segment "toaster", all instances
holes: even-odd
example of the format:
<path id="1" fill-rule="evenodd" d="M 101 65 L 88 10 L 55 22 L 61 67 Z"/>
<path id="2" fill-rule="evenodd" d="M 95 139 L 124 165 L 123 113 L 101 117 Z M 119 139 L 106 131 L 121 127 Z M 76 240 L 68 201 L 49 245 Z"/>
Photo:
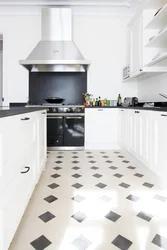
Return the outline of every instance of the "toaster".
<path id="1" fill-rule="evenodd" d="M 138 103 L 138 98 L 136 97 L 125 97 L 124 100 L 123 106 L 127 107 L 130 106 L 136 106 Z"/>

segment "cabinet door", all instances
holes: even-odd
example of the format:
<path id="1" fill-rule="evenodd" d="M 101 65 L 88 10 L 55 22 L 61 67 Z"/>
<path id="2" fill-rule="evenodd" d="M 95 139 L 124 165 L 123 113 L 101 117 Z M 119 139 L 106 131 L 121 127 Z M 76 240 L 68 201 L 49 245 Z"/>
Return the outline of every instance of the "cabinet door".
<path id="1" fill-rule="evenodd" d="M 139 134 L 137 133 L 138 131 L 138 117 L 136 113 L 136 111 L 132 110 L 130 111 L 129 112 L 129 151 L 133 156 L 137 157 L 138 155 L 137 156 L 138 151 L 137 150 L 137 146 Z"/>
<path id="2" fill-rule="evenodd" d="M 46 145 L 46 138 L 47 140 L 46 131 L 46 112 L 45 110 L 43 111 L 38 112 L 38 131 L 37 129 L 38 137 L 38 147 L 39 157 L 38 155 L 39 159 L 39 171 L 42 168 L 46 160 L 46 150 L 47 152 Z"/>
<path id="3" fill-rule="evenodd" d="M 138 113 L 139 131 L 137 131 L 137 132 L 139 136 L 139 140 L 137 144 L 137 147 L 139 159 L 145 166 L 149 166 L 149 134 L 150 116 L 150 112 L 148 111 L 140 111 L 140 113 Z"/>
<path id="4" fill-rule="evenodd" d="M 91 108 L 85 110 L 85 140 L 86 142 L 95 143 L 117 143 L 118 141 L 118 111 L 117 109 L 103 108 Z"/>
<path id="5" fill-rule="evenodd" d="M 131 28 L 131 33 L 130 31 L 131 37 L 131 55 L 130 60 L 131 58 L 130 68 L 131 76 L 132 76 L 139 72 L 142 68 L 142 16 L 140 16 L 134 23 L 132 27 Z"/>
<path id="6" fill-rule="evenodd" d="M 167 156 L 166 158 L 167 152 L 167 114 L 165 113 L 156 112 L 152 112 L 151 123 L 151 136 L 150 140 L 151 144 L 150 161 L 150 169 L 163 179 L 166 178 L 167 174 Z"/>
<path id="7" fill-rule="evenodd" d="M 128 132 L 128 125 L 129 127 L 128 120 L 128 110 L 124 109 L 120 109 L 122 110 L 119 110 L 119 141 L 120 145 L 126 149 L 127 150 L 129 150 L 129 146 L 128 137 L 129 133 Z"/>

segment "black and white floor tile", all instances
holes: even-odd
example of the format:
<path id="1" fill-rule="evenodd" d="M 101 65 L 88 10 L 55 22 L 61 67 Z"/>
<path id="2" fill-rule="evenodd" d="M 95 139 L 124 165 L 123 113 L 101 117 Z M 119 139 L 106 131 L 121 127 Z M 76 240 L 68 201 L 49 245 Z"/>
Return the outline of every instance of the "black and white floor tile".
<path id="1" fill-rule="evenodd" d="M 132 162 L 128 158 L 123 152 L 117 151 L 81 151 L 75 152 L 70 151 L 66 152 L 49 152 L 46 170 L 43 173 L 29 203 L 9 250 L 79 250 L 154 250 L 167 249 L 167 192 L 160 189 L 155 180 L 151 176 L 150 170 L 146 169 L 141 169 Z"/>

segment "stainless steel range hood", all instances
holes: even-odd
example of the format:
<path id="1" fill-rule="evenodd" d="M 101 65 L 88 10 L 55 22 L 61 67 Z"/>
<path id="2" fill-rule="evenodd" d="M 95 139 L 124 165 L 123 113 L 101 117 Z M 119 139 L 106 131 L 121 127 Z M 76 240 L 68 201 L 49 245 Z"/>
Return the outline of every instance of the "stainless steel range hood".
<path id="1" fill-rule="evenodd" d="M 83 72 L 87 71 L 91 61 L 85 60 L 83 56 L 75 44 L 72 40 L 72 13 L 70 8 L 42 8 L 42 36 L 41 40 L 27 58 L 26 60 L 20 60 L 19 63 L 32 72 Z"/>

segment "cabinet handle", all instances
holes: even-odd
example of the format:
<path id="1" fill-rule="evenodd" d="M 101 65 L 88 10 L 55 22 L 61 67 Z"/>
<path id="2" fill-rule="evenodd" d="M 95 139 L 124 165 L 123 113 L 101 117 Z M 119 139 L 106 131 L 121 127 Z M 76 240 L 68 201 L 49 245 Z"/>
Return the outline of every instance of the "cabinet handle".
<path id="1" fill-rule="evenodd" d="M 135 113 L 141 113 L 139 111 L 135 111 Z"/>
<path id="2" fill-rule="evenodd" d="M 30 120 L 30 118 L 28 117 L 24 117 L 26 118 L 22 118 L 21 120 L 26 121 L 26 120 Z"/>
<path id="3" fill-rule="evenodd" d="M 24 174 L 29 172 L 30 168 L 31 167 L 25 166 L 25 169 L 28 169 L 26 171 L 22 171 L 21 174 Z"/>
<path id="4" fill-rule="evenodd" d="M 46 112 L 42 112 L 41 114 L 46 114 Z"/>
<path id="5" fill-rule="evenodd" d="M 123 112 L 125 110 L 120 110 Z"/>
<path id="6" fill-rule="evenodd" d="M 82 119 L 82 117 L 66 117 L 66 119 Z"/>
<path id="7" fill-rule="evenodd" d="M 103 111 L 103 109 L 98 109 L 98 111 Z"/>
<path id="8" fill-rule="evenodd" d="M 166 117 L 167 117 L 167 115 L 161 114 L 161 116 Z"/>
<path id="9" fill-rule="evenodd" d="M 57 116 L 49 117 L 48 115 L 47 119 L 63 119 L 63 117 L 59 117 Z"/>

